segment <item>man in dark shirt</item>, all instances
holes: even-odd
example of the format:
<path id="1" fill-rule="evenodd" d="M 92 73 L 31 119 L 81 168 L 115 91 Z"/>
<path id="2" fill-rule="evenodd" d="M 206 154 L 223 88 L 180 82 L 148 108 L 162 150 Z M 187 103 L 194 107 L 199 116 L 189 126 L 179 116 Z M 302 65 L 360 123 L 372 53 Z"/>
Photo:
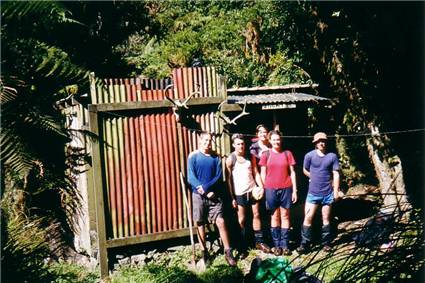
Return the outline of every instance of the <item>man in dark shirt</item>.
<path id="1" fill-rule="evenodd" d="M 309 188 L 305 205 L 305 214 L 301 234 L 302 238 L 300 247 L 296 250 L 300 253 L 305 253 L 309 251 L 311 239 L 311 227 L 315 212 L 320 204 L 322 208 L 322 244 L 325 251 L 331 251 L 331 230 L 330 224 L 331 206 L 334 200 L 338 199 L 340 194 L 339 187 L 340 182 L 339 171 L 339 163 L 336 153 L 327 153 L 326 150 L 327 135 L 322 132 L 317 132 L 313 138 L 313 142 L 315 149 L 307 153 L 304 158 L 303 173 L 310 178 Z"/>

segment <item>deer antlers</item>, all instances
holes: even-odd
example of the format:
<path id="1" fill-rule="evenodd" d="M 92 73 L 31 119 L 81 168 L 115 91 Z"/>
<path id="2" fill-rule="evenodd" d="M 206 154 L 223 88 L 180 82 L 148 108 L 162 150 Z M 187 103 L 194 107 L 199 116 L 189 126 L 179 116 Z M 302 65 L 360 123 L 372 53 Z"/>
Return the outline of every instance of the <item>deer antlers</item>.
<path id="1" fill-rule="evenodd" d="M 200 93 L 200 86 L 199 82 L 196 86 L 197 90 L 194 92 L 190 93 L 190 95 L 182 101 L 179 99 L 174 99 L 170 98 L 167 94 L 167 92 L 172 86 L 173 88 L 173 84 L 168 85 L 164 90 L 165 94 L 165 98 L 172 103 L 173 107 L 172 106 L 173 113 L 176 117 L 176 121 L 178 122 L 180 121 L 180 117 L 183 109 L 189 109 L 188 105 L 187 104 L 190 99 L 195 95 Z M 221 118 L 225 123 L 225 125 L 234 124 L 232 125 L 237 125 L 235 122 L 243 116 L 251 114 L 247 112 L 246 111 L 247 100 L 245 100 L 242 112 L 240 113 L 232 119 L 231 119 L 222 112 L 221 111 L 217 113 L 219 118 Z M 218 109 L 219 110 L 221 110 L 221 108 L 226 101 L 225 99 L 223 102 L 219 104 Z"/>
<path id="2" fill-rule="evenodd" d="M 197 91 L 191 93 L 186 99 L 182 101 L 178 99 L 173 99 L 171 98 L 166 94 L 168 89 L 172 87 L 174 85 L 172 84 L 171 84 L 167 86 L 164 91 L 165 93 L 165 98 L 171 102 L 174 106 L 174 107 L 181 108 L 189 109 L 188 105 L 187 107 L 187 102 L 196 94 L 200 94 L 200 86 L 199 84 L 195 85 L 197 86 Z"/>
<path id="3" fill-rule="evenodd" d="M 173 86 L 173 84 L 171 84 L 167 86 L 164 91 L 165 93 L 165 98 L 173 104 L 172 111 L 173 109 L 173 113 L 176 117 L 176 121 L 179 122 L 180 120 L 180 116 L 182 109 L 182 108 L 189 109 L 188 105 L 187 107 L 187 102 L 196 94 L 200 94 L 200 85 L 196 83 L 197 91 L 193 92 L 186 98 L 182 101 L 178 99 L 174 99 L 170 98 L 167 94 L 167 90 Z"/>
<path id="4" fill-rule="evenodd" d="M 231 124 L 236 125 L 236 120 L 237 120 L 243 116 L 251 114 L 247 112 L 246 111 L 246 106 L 247 102 L 245 99 L 244 104 L 244 106 L 242 112 L 236 116 L 232 119 L 231 119 L 227 116 L 221 112 L 219 112 L 219 118 L 220 118 L 225 121 L 226 124 Z M 224 103 L 224 101 L 218 106 L 219 110 Z"/>

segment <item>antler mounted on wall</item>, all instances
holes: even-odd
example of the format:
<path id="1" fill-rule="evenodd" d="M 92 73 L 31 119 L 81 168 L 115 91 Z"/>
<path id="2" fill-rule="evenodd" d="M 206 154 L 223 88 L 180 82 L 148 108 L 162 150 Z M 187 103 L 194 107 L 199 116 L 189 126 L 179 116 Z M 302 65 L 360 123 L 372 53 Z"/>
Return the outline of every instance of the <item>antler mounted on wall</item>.
<path id="1" fill-rule="evenodd" d="M 231 119 L 222 112 L 219 112 L 218 117 L 222 119 L 225 123 L 225 125 L 231 125 L 229 124 L 237 125 L 236 122 L 236 120 L 240 119 L 243 116 L 251 114 L 247 112 L 246 113 L 246 109 L 247 101 L 245 100 L 243 109 L 241 113 L 236 116 L 232 119 Z M 224 103 L 224 100 L 218 107 L 220 111 L 220 109 Z"/>
<path id="2" fill-rule="evenodd" d="M 172 109 L 177 121 L 178 123 L 181 119 L 180 115 L 181 116 L 183 108 L 185 109 L 189 109 L 188 105 L 187 104 L 190 99 L 196 94 L 200 94 L 200 85 L 196 83 L 197 91 L 193 92 L 186 98 L 182 101 L 179 99 L 174 99 L 170 98 L 167 94 L 167 90 L 172 87 L 173 87 L 173 84 L 169 84 L 165 89 L 165 98 L 173 104 L 173 105 Z"/>

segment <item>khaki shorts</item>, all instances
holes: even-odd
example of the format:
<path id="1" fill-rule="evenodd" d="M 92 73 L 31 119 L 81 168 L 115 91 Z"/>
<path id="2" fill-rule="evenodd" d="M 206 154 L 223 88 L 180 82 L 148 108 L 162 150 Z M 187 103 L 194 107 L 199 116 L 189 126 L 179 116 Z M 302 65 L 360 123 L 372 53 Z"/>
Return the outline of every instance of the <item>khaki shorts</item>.
<path id="1" fill-rule="evenodd" d="M 221 198 L 217 197 L 210 199 L 204 197 L 197 193 L 192 192 L 193 210 L 193 221 L 198 225 L 203 225 L 208 223 L 214 223 L 218 217 L 222 217 L 222 213 L 223 207 Z"/>

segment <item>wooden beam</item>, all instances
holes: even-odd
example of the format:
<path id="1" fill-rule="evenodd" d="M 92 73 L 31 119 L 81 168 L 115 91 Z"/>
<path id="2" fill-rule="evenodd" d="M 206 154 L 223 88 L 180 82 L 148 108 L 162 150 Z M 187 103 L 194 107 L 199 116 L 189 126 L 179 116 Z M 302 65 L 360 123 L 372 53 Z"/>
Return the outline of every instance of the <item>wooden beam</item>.
<path id="1" fill-rule="evenodd" d="M 243 106 L 242 108 L 241 105 L 237 104 L 230 104 L 224 103 L 226 104 L 223 104 L 221 108 L 222 112 L 239 112 L 243 110 Z"/>
<path id="2" fill-rule="evenodd" d="M 96 218 L 97 232 L 99 256 L 101 279 L 105 278 L 109 276 L 108 263 L 108 259 L 106 241 L 105 207 L 104 206 L 104 195 L 102 177 L 101 148 L 100 147 L 99 140 L 102 136 L 101 132 L 99 129 L 99 118 L 98 113 L 90 111 L 89 113 L 90 123 L 90 130 L 97 138 L 92 139 L 92 151 L 93 177 L 94 196 L 95 202 Z"/>
<path id="3" fill-rule="evenodd" d="M 96 112 L 115 111 L 119 111 L 138 110 L 145 109 L 166 108 L 174 106 L 170 101 L 166 100 L 159 100 L 155 101 L 145 101 L 123 102 L 117 103 L 95 104 L 88 105 L 89 111 Z M 198 106 L 216 104 L 220 104 L 224 99 L 220 97 L 197 97 L 189 100 L 187 103 L 188 106 Z"/>
<path id="4" fill-rule="evenodd" d="M 190 235 L 190 230 L 191 229 L 187 228 L 171 231 L 157 233 L 147 234 L 146 235 L 129 237 L 115 239 L 107 240 L 107 248 L 114 248 L 124 246 L 139 244 L 170 239 L 175 238 L 181 237 L 185 237 Z M 196 234 L 196 227 L 193 227 L 192 230 Z"/>

